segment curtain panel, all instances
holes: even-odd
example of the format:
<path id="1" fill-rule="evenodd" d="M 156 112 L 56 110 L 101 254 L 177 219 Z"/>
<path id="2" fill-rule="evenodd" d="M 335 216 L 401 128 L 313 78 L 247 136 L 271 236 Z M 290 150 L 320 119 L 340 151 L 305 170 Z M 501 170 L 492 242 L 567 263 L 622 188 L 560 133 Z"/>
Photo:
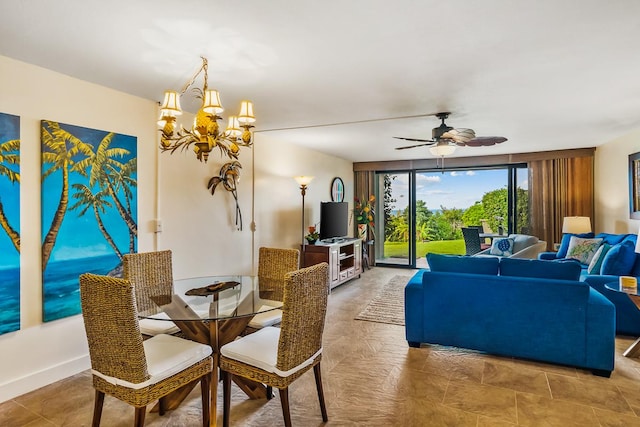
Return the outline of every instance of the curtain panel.
<path id="1" fill-rule="evenodd" d="M 359 199 L 361 202 L 366 203 L 370 195 L 375 195 L 375 171 L 356 171 L 354 174 L 354 197 Z M 375 256 L 374 245 L 369 245 L 365 252 L 370 266 L 375 265 Z M 367 235 L 365 241 L 374 240 L 374 230 L 367 228 Z M 353 226 L 354 236 L 358 236 L 357 224 L 355 220 L 353 220 Z M 377 214 L 381 210 L 377 209 L 375 218 L 373 223 L 382 225 Z M 365 244 L 363 241 L 363 248 Z"/>
<path id="2" fill-rule="evenodd" d="M 528 162 L 529 171 L 530 223 L 532 234 L 547 242 L 548 250 L 552 249 L 554 243 L 560 242 L 562 235 L 562 226 L 563 218 L 567 216 L 585 216 L 591 218 L 591 223 L 595 225 L 594 214 L 594 157 L 592 156 L 537 160 Z"/>

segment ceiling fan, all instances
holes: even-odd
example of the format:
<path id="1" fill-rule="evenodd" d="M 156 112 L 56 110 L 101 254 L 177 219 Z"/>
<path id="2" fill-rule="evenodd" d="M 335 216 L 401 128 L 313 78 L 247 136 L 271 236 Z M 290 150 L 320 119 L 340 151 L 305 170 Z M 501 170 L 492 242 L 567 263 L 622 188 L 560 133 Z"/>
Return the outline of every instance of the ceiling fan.
<path id="1" fill-rule="evenodd" d="M 451 155 L 455 150 L 456 146 L 468 146 L 472 147 L 489 146 L 507 141 L 507 138 L 494 136 L 486 137 L 477 137 L 473 129 L 461 128 L 453 128 L 445 124 L 445 119 L 449 117 L 450 112 L 443 112 L 435 114 L 441 121 L 440 126 L 432 129 L 432 139 L 421 139 L 401 137 L 393 137 L 399 139 L 416 142 L 420 142 L 420 144 L 408 145 L 410 146 L 397 147 L 396 150 L 400 150 L 424 146 L 434 146 L 429 149 L 432 154 L 440 156 Z"/>

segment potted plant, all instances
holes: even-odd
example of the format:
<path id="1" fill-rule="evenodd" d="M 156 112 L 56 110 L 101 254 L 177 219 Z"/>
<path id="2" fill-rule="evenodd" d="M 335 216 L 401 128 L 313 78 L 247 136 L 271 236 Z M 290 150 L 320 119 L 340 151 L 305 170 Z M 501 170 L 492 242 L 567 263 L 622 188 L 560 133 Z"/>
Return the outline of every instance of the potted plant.
<path id="1" fill-rule="evenodd" d="M 319 233 L 316 230 L 316 229 L 315 225 L 308 227 L 308 233 L 305 237 L 305 238 L 309 244 L 315 244 L 319 237 Z"/>

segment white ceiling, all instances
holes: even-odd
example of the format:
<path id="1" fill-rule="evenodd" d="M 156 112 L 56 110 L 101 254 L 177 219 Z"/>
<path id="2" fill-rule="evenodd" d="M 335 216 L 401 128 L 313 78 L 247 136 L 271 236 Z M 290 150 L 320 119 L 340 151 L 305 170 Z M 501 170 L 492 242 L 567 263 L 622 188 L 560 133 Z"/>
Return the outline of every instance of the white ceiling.
<path id="1" fill-rule="evenodd" d="M 471 156 L 597 146 L 640 127 L 640 0 L 507 0 L 461 1 L 302 0 L 178 1 L 156 0 L 3 0 L 0 4 L 0 54 L 158 102 L 166 88 L 180 89 L 200 66 L 200 54 L 209 58 L 209 85 L 219 89 L 227 111 L 236 112 L 240 99 L 253 99 L 258 119 L 256 141 L 285 140 L 354 161 L 390 160 L 433 157 L 426 148 L 398 151 L 393 148 L 408 144 L 392 137 L 430 138 L 439 121 L 433 116 L 331 126 L 318 125 L 430 114 L 451 110 L 447 125 L 474 129 L 478 136 L 506 136 L 508 141 L 495 147 L 459 148 L 455 156 Z M 298 130 L 267 131 L 301 126 Z"/>

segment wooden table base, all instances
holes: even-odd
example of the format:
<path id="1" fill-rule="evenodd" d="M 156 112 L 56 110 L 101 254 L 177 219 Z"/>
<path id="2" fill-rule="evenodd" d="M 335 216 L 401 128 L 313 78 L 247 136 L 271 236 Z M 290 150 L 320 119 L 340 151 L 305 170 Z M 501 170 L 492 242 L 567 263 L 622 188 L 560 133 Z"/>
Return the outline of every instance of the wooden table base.
<path id="1" fill-rule="evenodd" d="M 244 331 L 252 317 L 243 317 L 214 321 L 174 321 L 184 334 L 185 338 L 211 346 L 213 351 L 214 367 L 211 380 L 210 425 L 217 426 L 217 388 L 219 380 L 219 349 L 224 345 L 234 340 Z M 267 397 L 266 387 L 262 384 L 243 378 L 232 376 L 233 380 L 247 395 L 251 399 L 262 399 Z M 169 410 L 177 408 L 199 382 L 195 381 L 171 393 L 164 398 L 165 409 Z M 152 409 L 153 413 L 159 411 L 159 404 Z"/>

